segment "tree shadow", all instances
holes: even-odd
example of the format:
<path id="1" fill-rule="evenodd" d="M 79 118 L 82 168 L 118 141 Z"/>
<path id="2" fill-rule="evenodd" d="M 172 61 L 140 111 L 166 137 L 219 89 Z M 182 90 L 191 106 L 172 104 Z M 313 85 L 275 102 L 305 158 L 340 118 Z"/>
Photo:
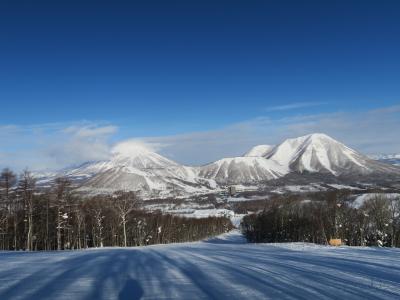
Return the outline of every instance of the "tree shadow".
<path id="1" fill-rule="evenodd" d="M 140 284 L 136 281 L 131 278 L 128 278 L 123 287 L 119 293 L 118 298 L 118 300 L 138 300 L 142 298 L 144 292 Z"/>

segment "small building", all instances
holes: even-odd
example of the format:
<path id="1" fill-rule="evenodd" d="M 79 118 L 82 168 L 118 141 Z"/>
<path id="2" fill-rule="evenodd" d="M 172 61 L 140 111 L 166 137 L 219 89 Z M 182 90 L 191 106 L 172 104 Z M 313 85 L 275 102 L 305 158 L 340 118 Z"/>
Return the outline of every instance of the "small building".
<path id="1" fill-rule="evenodd" d="M 236 187 L 234 186 L 228 186 L 227 191 L 229 196 L 231 196 L 231 197 L 235 195 L 236 193 Z"/>

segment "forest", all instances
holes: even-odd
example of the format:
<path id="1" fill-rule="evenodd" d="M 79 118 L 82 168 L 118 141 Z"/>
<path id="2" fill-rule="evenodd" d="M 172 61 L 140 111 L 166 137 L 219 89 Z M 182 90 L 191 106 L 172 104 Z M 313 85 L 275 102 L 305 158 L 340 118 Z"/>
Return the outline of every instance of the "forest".
<path id="1" fill-rule="evenodd" d="M 232 230 L 232 224 L 228 218 L 218 217 L 212 217 L 200 219 L 182 217 L 143 210 L 140 206 L 141 201 L 134 192 L 117 192 L 112 195 L 100 195 L 87 197 L 74 193 L 71 182 L 65 178 L 57 178 L 48 189 L 38 189 L 34 176 L 27 170 L 18 176 L 9 169 L 4 169 L 0 175 L 0 250 L 24 250 L 28 251 L 81 249 L 95 247 L 115 246 L 126 247 L 194 241 L 217 235 Z"/>
<path id="2" fill-rule="evenodd" d="M 307 242 L 321 244 L 328 244 L 331 239 L 341 239 L 342 243 L 351 246 L 369 246 L 400 247 L 400 198 L 390 198 L 382 194 L 377 194 L 373 197 L 364 201 L 359 207 L 355 207 L 348 199 L 347 193 L 336 191 L 322 194 L 319 200 L 301 200 L 289 197 L 283 200 L 265 202 L 265 206 L 262 211 L 245 216 L 240 227 L 248 241 L 258 243 L 265 242 L 269 243 L 284 242 Z"/>

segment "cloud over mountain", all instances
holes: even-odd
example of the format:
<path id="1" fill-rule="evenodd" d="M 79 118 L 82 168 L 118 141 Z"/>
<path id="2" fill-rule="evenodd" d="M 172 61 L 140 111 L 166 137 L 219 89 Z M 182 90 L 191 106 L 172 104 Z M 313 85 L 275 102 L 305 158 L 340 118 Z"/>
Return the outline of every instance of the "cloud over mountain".
<path id="1" fill-rule="evenodd" d="M 215 130 L 191 132 L 182 134 L 146 137 L 140 137 L 119 141 L 118 135 L 122 132 L 125 137 L 131 136 L 128 128 L 120 128 L 113 124 L 101 122 L 90 122 L 60 123 L 25 126 L 11 125 L 0 126 L 0 167 L 9 166 L 20 170 L 26 167 L 33 169 L 59 168 L 88 161 L 106 159 L 110 156 L 113 148 L 125 145 L 126 141 L 138 143 L 158 152 L 163 155 L 180 163 L 194 165 L 202 165 L 226 157 L 240 156 L 255 145 L 266 144 L 275 145 L 284 139 L 303 135 L 313 132 L 324 132 L 349 146 L 366 154 L 385 153 L 400 153 L 400 141 L 397 136 L 400 129 L 400 106 L 392 106 L 368 111 L 336 112 L 320 114 L 296 114 L 279 118 L 273 118 L 266 115 L 229 125 Z"/>

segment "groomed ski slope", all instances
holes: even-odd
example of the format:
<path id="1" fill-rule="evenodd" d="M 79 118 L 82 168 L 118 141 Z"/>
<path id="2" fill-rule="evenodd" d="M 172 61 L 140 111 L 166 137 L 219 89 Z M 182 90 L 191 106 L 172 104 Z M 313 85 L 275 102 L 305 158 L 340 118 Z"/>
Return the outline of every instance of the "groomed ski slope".
<path id="1" fill-rule="evenodd" d="M 400 299 L 400 249 L 356 248 L 345 247 L 335 248 L 298 243 L 290 244 L 246 244 L 238 232 L 234 232 L 203 242 L 133 248 L 110 248 L 65 252 L 16 253 L 10 252 L 0 253 L 0 299 L 122 299 L 126 300 L 130 299 Z"/>

